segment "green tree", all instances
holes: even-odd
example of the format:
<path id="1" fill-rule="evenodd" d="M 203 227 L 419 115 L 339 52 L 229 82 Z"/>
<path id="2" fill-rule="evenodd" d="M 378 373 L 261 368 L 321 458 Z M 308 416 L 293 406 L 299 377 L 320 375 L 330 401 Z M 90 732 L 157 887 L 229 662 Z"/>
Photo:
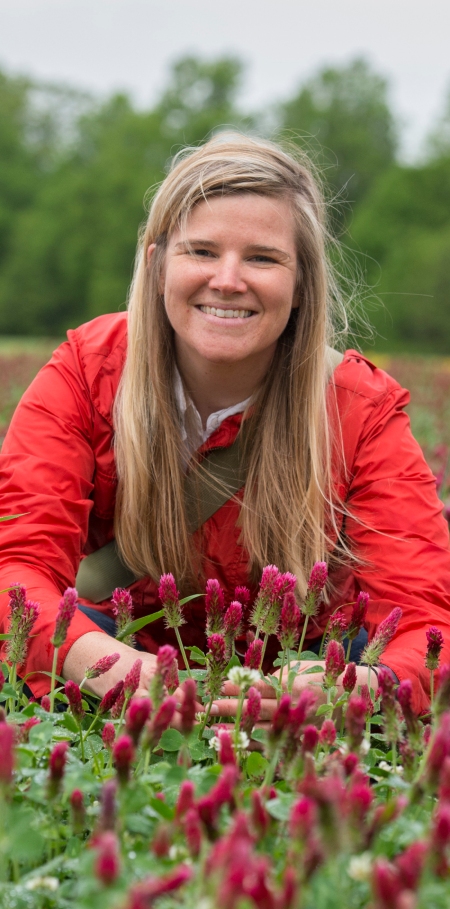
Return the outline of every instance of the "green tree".
<path id="1" fill-rule="evenodd" d="M 198 143 L 224 122 L 236 123 L 241 119 L 233 106 L 239 83 L 240 65 L 234 60 L 225 58 L 210 64 L 186 58 L 175 65 L 167 89 L 152 112 L 136 111 L 126 96 L 118 94 L 100 106 L 93 106 L 78 119 L 72 140 L 54 160 L 54 166 L 40 186 L 33 204 L 17 217 L 10 251 L 0 283 L 0 332 L 14 333 L 55 334 L 104 312 L 113 311 L 124 305 L 132 271 L 138 227 L 145 215 L 143 202 L 147 189 L 163 179 L 170 158 L 179 145 Z"/>
<path id="2" fill-rule="evenodd" d="M 397 129 L 388 101 L 388 85 L 386 80 L 373 71 L 364 59 L 356 59 L 347 66 L 325 68 L 302 86 L 296 96 L 280 107 L 280 123 L 282 131 L 304 147 L 324 170 L 326 178 L 335 197 L 338 212 L 342 202 L 348 200 L 352 206 L 359 204 L 382 172 L 394 161 L 397 145 Z M 349 206 L 345 205 L 345 210 L 348 217 Z"/>
<path id="3" fill-rule="evenodd" d="M 373 300 L 369 302 L 369 316 L 378 331 L 377 348 L 388 350 L 414 350 L 448 354 L 450 347 L 450 157 L 438 159 L 420 167 L 395 166 L 382 176 L 359 210 L 351 227 L 352 239 L 362 254 L 362 260 L 368 283 L 373 289 Z"/>

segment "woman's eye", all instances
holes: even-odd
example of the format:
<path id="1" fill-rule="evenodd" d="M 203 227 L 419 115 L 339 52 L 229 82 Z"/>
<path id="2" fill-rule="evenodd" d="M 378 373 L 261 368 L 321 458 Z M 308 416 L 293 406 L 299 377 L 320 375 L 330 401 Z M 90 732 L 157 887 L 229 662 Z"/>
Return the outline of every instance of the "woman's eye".
<path id="1" fill-rule="evenodd" d="M 191 250 L 191 254 L 195 256 L 206 257 L 208 257 L 212 255 L 211 251 L 207 249 L 201 248 L 195 249 L 195 248 Z"/>
<path id="2" fill-rule="evenodd" d="M 271 264 L 275 262 L 275 261 L 272 257 L 264 255 L 257 255 L 252 257 L 253 261 L 264 263 L 269 263 Z"/>

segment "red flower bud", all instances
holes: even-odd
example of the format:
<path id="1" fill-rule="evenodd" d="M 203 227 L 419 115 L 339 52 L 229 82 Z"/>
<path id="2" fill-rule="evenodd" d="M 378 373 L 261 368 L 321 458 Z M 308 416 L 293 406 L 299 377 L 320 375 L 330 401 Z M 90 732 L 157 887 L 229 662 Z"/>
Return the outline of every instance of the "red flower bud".
<path id="1" fill-rule="evenodd" d="M 52 796 L 56 795 L 59 789 L 60 784 L 64 774 L 65 766 L 67 757 L 68 745 L 68 741 L 61 741 L 54 745 L 49 758 L 49 794 Z"/>
<path id="2" fill-rule="evenodd" d="M 134 746 L 131 738 L 127 735 L 121 735 L 114 744 L 112 752 L 113 761 L 120 783 L 126 783 L 130 777 L 131 765 L 135 756 Z"/>
<path id="3" fill-rule="evenodd" d="M 347 708 L 345 720 L 345 726 L 349 741 L 349 747 L 351 751 L 359 748 L 363 739 L 365 726 L 367 705 L 364 699 L 358 695 L 352 694 L 350 697 Z"/>
<path id="4" fill-rule="evenodd" d="M 111 722 L 107 722 L 104 726 L 102 732 L 101 737 L 104 744 L 108 749 L 112 749 L 115 739 L 115 725 Z"/>
<path id="5" fill-rule="evenodd" d="M 111 886 L 120 874 L 119 845 L 116 834 L 111 831 L 105 831 L 96 838 L 95 845 L 97 856 L 94 867 L 96 876 L 104 886 Z"/>
<path id="6" fill-rule="evenodd" d="M 259 691 L 252 686 L 248 690 L 246 699 L 244 703 L 244 708 L 242 716 L 241 725 L 242 730 L 249 736 L 260 717 L 261 701 L 261 695 Z"/>
<path id="7" fill-rule="evenodd" d="M 315 802 L 307 796 L 304 796 L 292 806 L 289 823 L 289 832 L 291 837 L 302 841 L 306 841 L 310 835 L 316 820 L 317 812 Z"/>
<path id="8" fill-rule="evenodd" d="M 193 858 L 197 858 L 200 852 L 202 837 L 202 830 L 199 815 L 197 809 L 191 807 L 187 812 L 184 821 L 184 829 L 188 851 Z"/>
<path id="9" fill-rule="evenodd" d="M 332 640 L 327 644 L 325 655 L 325 670 L 323 680 L 323 687 L 330 688 L 336 684 L 337 679 L 344 671 L 346 667 L 345 660 L 345 652 L 342 644 Z"/>
<path id="10" fill-rule="evenodd" d="M 75 789 L 71 794 L 70 799 L 70 803 L 72 811 L 72 820 L 75 831 L 80 833 L 83 831 L 85 824 L 85 820 L 86 814 L 84 804 L 84 796 L 80 789 Z"/>
<path id="11" fill-rule="evenodd" d="M 177 890 L 191 879 L 193 872 L 191 868 L 185 865 L 181 865 L 165 876 L 160 878 L 150 877 L 137 884 L 131 889 L 126 909 L 150 909 L 153 905 L 154 901 L 159 897 Z"/>
<path id="12" fill-rule="evenodd" d="M 194 798 L 195 788 L 193 782 L 189 780 L 184 780 L 181 784 L 176 805 L 175 812 L 176 818 L 182 818 L 194 805 Z"/>
<path id="13" fill-rule="evenodd" d="M 224 600 L 224 594 L 219 582 L 215 579 L 208 579 L 206 586 L 205 606 L 206 618 L 206 633 L 208 637 L 215 634 L 222 635 L 224 630 L 223 626 L 224 622 L 224 613 L 225 609 Z"/>
<path id="14" fill-rule="evenodd" d="M 181 729 L 184 734 L 190 734 L 193 728 L 195 721 L 196 706 L 197 686 L 194 679 L 188 678 L 182 684 L 181 689 L 185 695 L 180 709 L 181 721 Z"/>
<path id="15" fill-rule="evenodd" d="M 103 785 L 100 798 L 101 806 L 101 810 L 99 820 L 99 826 L 100 830 L 113 830 L 115 826 L 116 816 L 116 795 L 117 787 L 114 779 L 109 780 Z"/>
<path id="16" fill-rule="evenodd" d="M 123 692 L 126 700 L 130 699 L 135 693 L 139 687 L 142 664 L 142 659 L 136 659 L 127 675 L 125 676 Z"/>
<path id="17" fill-rule="evenodd" d="M 440 656 L 444 643 L 444 638 L 442 632 L 434 626 L 430 626 L 426 633 L 427 645 L 427 650 L 425 660 L 425 667 L 431 671 L 438 669 Z"/>
<path id="18" fill-rule="evenodd" d="M 151 845 L 152 852 L 159 858 L 163 858 L 168 855 L 172 842 L 172 831 L 170 825 L 164 822 L 160 822 L 155 832 Z"/>
<path id="19" fill-rule="evenodd" d="M 133 697 L 130 702 L 126 714 L 126 731 L 132 739 L 135 746 L 138 744 L 139 738 L 143 728 L 150 715 L 152 707 L 151 701 L 148 697 L 144 698 L 139 698 Z"/>
<path id="20" fill-rule="evenodd" d="M 85 712 L 82 703 L 82 695 L 79 687 L 73 680 L 68 680 L 65 684 L 64 691 L 73 715 L 79 723 L 84 716 Z"/>
<path id="21" fill-rule="evenodd" d="M 148 726 L 149 743 L 151 748 L 155 747 L 159 741 L 163 733 L 170 725 L 176 710 L 176 699 L 170 695 L 164 701 Z"/>
<path id="22" fill-rule="evenodd" d="M 84 675 L 86 679 L 91 679 L 99 677 L 109 671 L 116 663 L 120 658 L 120 654 L 116 652 L 115 653 L 102 657 L 91 667 L 85 669 Z"/>
<path id="23" fill-rule="evenodd" d="M 67 588 L 60 601 L 56 620 L 54 634 L 51 642 L 56 649 L 62 646 L 66 639 L 69 627 L 77 609 L 78 601 L 78 595 L 75 588 Z"/>
<path id="24" fill-rule="evenodd" d="M 50 698 L 48 695 L 43 695 L 41 699 L 41 705 L 42 709 L 46 712 L 50 712 L 51 707 L 51 703 Z"/>
<path id="25" fill-rule="evenodd" d="M 261 639 L 255 639 L 250 645 L 245 656 L 244 666 L 252 669 L 259 670 L 261 667 L 261 660 L 262 654 L 263 644 Z"/>
<path id="26" fill-rule="evenodd" d="M 15 757 L 14 754 L 14 727 L 4 722 L 0 724 L 0 787 L 9 786 L 12 781 Z"/>
<path id="27" fill-rule="evenodd" d="M 218 736 L 220 744 L 218 759 L 220 764 L 225 765 L 229 764 L 236 765 L 236 760 L 234 752 L 232 737 L 227 730 L 222 729 L 218 731 Z"/>
<path id="28" fill-rule="evenodd" d="M 109 711 L 116 703 L 118 699 L 123 693 L 124 683 L 121 679 L 115 686 L 107 691 L 100 703 L 98 709 L 98 715 L 102 716 Z"/>
<path id="29" fill-rule="evenodd" d="M 350 662 L 347 666 L 343 676 L 342 683 L 343 688 L 347 693 L 351 693 L 354 689 L 357 682 L 357 678 L 356 665 L 354 662 Z"/>
<path id="30" fill-rule="evenodd" d="M 320 730 L 319 737 L 320 742 L 324 745 L 330 747 L 335 743 L 337 734 L 336 729 L 334 722 L 330 719 L 325 719 Z"/>
<path id="31" fill-rule="evenodd" d="M 270 818 L 259 790 L 255 789 L 251 791 L 251 810 L 250 817 L 252 826 L 259 837 L 263 837 L 266 833 L 270 824 Z"/>
<path id="32" fill-rule="evenodd" d="M 315 750 L 319 741 L 319 731 L 315 726 L 311 725 L 307 725 L 304 729 L 303 733 L 302 744 L 302 753 L 313 753 Z"/>

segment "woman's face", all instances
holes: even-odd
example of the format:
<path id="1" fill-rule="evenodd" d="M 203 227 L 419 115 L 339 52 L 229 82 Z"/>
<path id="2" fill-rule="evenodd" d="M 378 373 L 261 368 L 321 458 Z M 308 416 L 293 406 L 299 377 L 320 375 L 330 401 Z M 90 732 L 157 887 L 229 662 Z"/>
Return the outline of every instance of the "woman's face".
<path id="1" fill-rule="evenodd" d="M 176 352 L 180 366 L 196 368 L 211 364 L 245 364 L 255 368 L 255 374 L 264 374 L 270 364 L 278 339 L 286 326 L 293 304 L 297 265 L 293 215 L 289 203 L 285 200 L 248 193 L 212 198 L 197 205 L 189 215 L 185 229 L 175 231 L 169 239 L 160 288 L 164 296 L 166 312 L 175 333 Z"/>

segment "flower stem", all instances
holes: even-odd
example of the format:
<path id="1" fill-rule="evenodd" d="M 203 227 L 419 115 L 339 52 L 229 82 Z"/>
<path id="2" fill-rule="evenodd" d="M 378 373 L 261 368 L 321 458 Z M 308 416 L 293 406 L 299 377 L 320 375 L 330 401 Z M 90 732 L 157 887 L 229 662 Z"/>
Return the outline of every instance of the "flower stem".
<path id="1" fill-rule="evenodd" d="M 430 670 L 430 704 L 431 708 L 433 708 L 434 696 L 434 670 Z"/>
<path id="2" fill-rule="evenodd" d="M 309 617 L 307 614 L 305 617 L 300 641 L 298 651 L 298 657 L 300 657 L 303 650 L 303 646 L 307 629 Z"/>
<path id="3" fill-rule="evenodd" d="M 352 643 L 352 639 L 349 639 L 348 642 L 346 654 L 345 659 L 346 663 L 349 663 L 350 659 L 350 655 Z"/>
<path id="4" fill-rule="evenodd" d="M 264 637 L 260 663 L 262 667 L 266 650 L 269 635 L 267 632 Z"/>
<path id="5" fill-rule="evenodd" d="M 55 689 L 56 673 L 58 653 L 58 648 L 54 648 L 53 660 L 51 676 L 50 701 L 50 712 L 54 712 L 54 701 Z"/>
<path id="6" fill-rule="evenodd" d="M 276 748 L 273 755 L 268 767 L 267 768 L 262 788 L 264 789 L 271 786 L 277 765 L 278 761 L 278 753 L 279 749 Z"/>
<path id="7" fill-rule="evenodd" d="M 212 696 L 209 701 L 203 718 L 200 724 L 198 737 L 200 741 L 203 737 L 203 733 L 209 718 L 210 713 L 214 699 Z"/>
<path id="8" fill-rule="evenodd" d="M 9 675 L 9 683 L 16 689 L 17 677 L 17 664 L 13 663 L 10 668 Z M 14 710 L 15 699 L 16 698 L 12 697 L 8 699 L 8 713 L 12 713 Z"/>
<path id="9" fill-rule="evenodd" d="M 177 639 L 178 644 L 180 649 L 185 666 L 187 672 L 189 677 L 192 678 L 191 672 L 185 651 L 181 638 L 178 627 L 175 627 L 174 629 Z"/>
<path id="10" fill-rule="evenodd" d="M 239 693 L 239 697 L 236 711 L 235 724 L 234 737 L 236 750 L 238 749 L 240 728 L 240 724 L 243 706 L 245 695 L 245 691 L 243 690 Z"/>
<path id="11" fill-rule="evenodd" d="M 279 691 L 277 695 L 277 703 L 279 703 L 280 698 L 281 694 L 282 686 L 283 673 L 285 662 L 286 651 L 283 651 L 281 662 L 279 678 L 279 683 L 280 687 Z"/>

